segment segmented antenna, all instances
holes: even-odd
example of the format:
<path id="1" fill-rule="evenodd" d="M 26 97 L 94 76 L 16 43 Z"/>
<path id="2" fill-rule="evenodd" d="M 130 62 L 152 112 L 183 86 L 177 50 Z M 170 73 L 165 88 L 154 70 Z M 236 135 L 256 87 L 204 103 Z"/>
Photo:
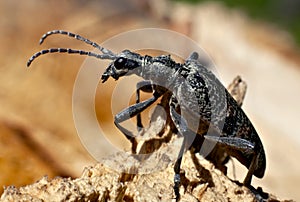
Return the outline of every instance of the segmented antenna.
<path id="1" fill-rule="evenodd" d="M 107 55 L 103 55 L 88 51 L 79 50 L 67 48 L 49 48 L 51 49 L 46 49 L 38 52 L 31 56 L 27 63 L 27 67 L 29 67 L 33 61 L 34 60 L 38 57 L 45 54 L 52 53 L 61 53 L 74 54 L 85 55 L 98 58 L 99 59 L 112 59 Z"/>
<path id="2" fill-rule="evenodd" d="M 39 43 L 42 44 L 47 37 L 51 35 L 56 34 L 66 35 L 72 38 L 74 38 L 81 41 L 85 42 L 85 43 L 90 45 L 99 50 L 104 54 L 108 54 L 109 55 L 114 56 L 114 53 L 113 53 L 109 50 L 102 47 L 96 43 L 92 41 L 77 34 L 72 33 L 67 31 L 61 30 L 51 30 L 53 31 L 49 31 L 42 36 Z"/>
<path id="3" fill-rule="evenodd" d="M 52 53 L 59 53 L 76 54 L 85 55 L 98 58 L 99 59 L 111 59 L 109 60 L 115 59 L 116 55 L 111 51 L 101 46 L 96 43 L 89 40 L 77 34 L 61 30 L 54 30 L 46 33 L 42 36 L 40 40 L 40 44 L 42 44 L 47 37 L 53 34 L 59 34 L 66 35 L 68 36 L 84 42 L 88 44 L 101 51 L 104 54 L 98 54 L 93 52 L 66 48 L 52 48 L 43 50 L 38 52 L 31 56 L 27 63 L 27 67 L 29 67 L 33 61 L 34 60 L 38 57 L 45 54 Z"/>

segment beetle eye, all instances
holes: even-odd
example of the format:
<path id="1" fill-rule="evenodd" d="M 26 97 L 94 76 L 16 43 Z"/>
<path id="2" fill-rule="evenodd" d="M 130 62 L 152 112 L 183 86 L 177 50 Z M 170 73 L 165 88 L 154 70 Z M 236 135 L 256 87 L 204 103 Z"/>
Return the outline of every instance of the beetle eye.
<path id="1" fill-rule="evenodd" d="M 114 63 L 115 68 L 119 70 L 120 69 L 124 68 L 125 65 L 127 61 L 127 60 L 128 59 L 124 58 L 121 57 L 117 59 Z"/>

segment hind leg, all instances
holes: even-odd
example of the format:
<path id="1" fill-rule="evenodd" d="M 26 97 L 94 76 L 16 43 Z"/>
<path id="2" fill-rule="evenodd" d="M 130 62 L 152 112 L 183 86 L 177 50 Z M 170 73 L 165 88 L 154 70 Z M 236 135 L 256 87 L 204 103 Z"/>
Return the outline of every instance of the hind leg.
<path id="1" fill-rule="evenodd" d="M 242 139 L 240 138 L 232 137 L 228 137 L 208 136 L 204 136 L 204 138 L 210 141 L 216 142 L 219 146 L 226 148 L 231 151 L 231 156 L 234 156 L 241 159 L 238 160 L 243 160 L 243 162 L 247 162 L 249 160 L 244 157 L 238 154 L 241 153 L 251 155 L 252 157 L 250 164 L 248 167 L 248 172 L 245 178 L 243 184 L 248 187 L 251 183 L 252 176 L 257 166 L 257 154 L 256 150 L 255 145 L 247 140 Z"/>

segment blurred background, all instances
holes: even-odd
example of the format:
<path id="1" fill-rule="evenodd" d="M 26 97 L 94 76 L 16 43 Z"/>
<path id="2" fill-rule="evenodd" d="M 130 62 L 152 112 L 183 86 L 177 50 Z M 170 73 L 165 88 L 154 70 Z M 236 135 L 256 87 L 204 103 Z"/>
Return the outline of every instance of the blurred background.
<path id="1" fill-rule="evenodd" d="M 56 47 L 67 47 L 88 50 L 93 50 L 81 42 L 62 36 L 51 37 L 42 46 L 38 45 L 39 38 L 47 31 L 57 29 L 72 31 L 100 43 L 117 34 L 134 29 L 152 27 L 170 29 L 186 35 L 194 40 L 207 51 L 215 63 L 220 77 L 226 87 L 236 75 L 240 75 L 249 84 L 243 107 L 257 129 L 264 144 L 267 157 L 267 169 L 264 179 L 255 179 L 253 183 L 254 187 L 261 186 L 266 191 L 274 194 L 281 198 L 299 200 L 300 166 L 299 158 L 300 152 L 300 127 L 299 123 L 300 105 L 300 59 L 299 55 L 300 35 L 300 2 L 295 0 L 285 0 L 247 1 L 239 2 L 228 0 L 222 1 L 172 0 L 97 0 L 50 1 L 29 0 L 25 1 L 3 0 L 0 4 L 0 163 L 0 195 L 4 186 L 12 185 L 20 186 L 34 182 L 44 176 L 67 176 L 76 177 L 80 175 L 84 167 L 96 163 L 82 145 L 77 134 L 72 115 L 72 92 L 77 73 L 85 58 L 80 56 L 68 56 L 61 54 L 54 54 L 39 58 L 32 64 L 31 68 L 26 68 L 26 62 L 33 53 L 43 48 Z M 96 109 L 99 122 L 111 132 L 112 141 L 122 148 L 129 149 L 129 145 L 123 136 L 114 128 L 110 105 L 111 93 L 115 82 L 109 82 L 101 92 L 97 91 L 96 98 Z M 245 169 L 237 172 L 237 179 L 244 179 Z M 240 163 L 235 163 L 235 167 L 240 167 Z"/>

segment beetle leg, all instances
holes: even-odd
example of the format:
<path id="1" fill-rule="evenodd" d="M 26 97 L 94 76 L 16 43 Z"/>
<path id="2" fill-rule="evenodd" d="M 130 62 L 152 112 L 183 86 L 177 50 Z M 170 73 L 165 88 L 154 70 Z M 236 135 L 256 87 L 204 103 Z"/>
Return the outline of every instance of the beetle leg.
<path id="1" fill-rule="evenodd" d="M 196 52 L 192 52 L 186 60 L 186 61 L 197 60 L 198 60 L 199 56 L 200 55 Z"/>
<path id="2" fill-rule="evenodd" d="M 246 154 L 252 155 L 252 159 L 248 169 L 248 172 L 245 178 L 243 183 L 245 186 L 249 186 L 251 183 L 252 176 L 254 172 L 257 165 L 257 154 L 255 146 L 256 145 L 247 140 L 241 138 L 233 137 L 228 137 L 208 136 L 203 136 L 207 139 L 215 142 L 222 146 L 229 148 L 232 150 L 239 151 Z"/>
<path id="3" fill-rule="evenodd" d="M 251 184 L 252 176 L 255 170 L 255 168 L 257 164 L 257 153 L 255 152 L 254 154 L 250 165 L 246 176 L 243 182 L 244 185 L 246 186 L 250 186 Z"/>
<path id="4" fill-rule="evenodd" d="M 160 93 L 156 92 L 154 92 L 152 97 L 142 102 L 132 105 L 118 113 L 115 117 L 114 119 L 114 123 L 116 126 L 126 137 L 132 144 L 132 152 L 135 153 L 137 143 L 133 134 L 128 130 L 120 125 L 120 123 L 133 117 L 145 110 L 145 109 L 156 101 L 161 95 Z"/>
<path id="5" fill-rule="evenodd" d="M 174 167 L 175 176 L 174 177 L 174 190 L 176 197 L 176 201 L 178 201 L 180 197 L 179 191 L 180 183 L 180 170 L 182 158 L 184 152 L 187 147 L 188 143 L 188 139 L 191 131 L 188 128 L 186 120 L 179 114 L 175 110 L 178 105 L 176 98 L 173 95 L 170 100 L 170 115 L 173 122 L 175 126 L 179 132 L 183 137 L 183 141 L 176 161 Z"/>
<path id="6" fill-rule="evenodd" d="M 153 90 L 153 86 L 151 82 L 152 81 L 146 80 L 142 81 L 141 81 L 137 83 L 136 88 L 136 104 L 140 103 L 140 91 L 151 93 L 152 93 L 154 89 Z M 137 130 L 140 131 L 143 127 L 141 118 L 141 114 L 139 112 L 136 117 L 137 119 Z"/>
<path id="7" fill-rule="evenodd" d="M 226 146 L 235 150 L 238 150 L 247 153 L 251 154 L 254 153 L 254 149 L 255 145 L 249 141 L 241 138 L 233 137 L 224 137 L 214 136 L 204 135 L 205 139 L 216 142 L 219 144 Z"/>
<path id="8" fill-rule="evenodd" d="M 174 168 L 175 175 L 174 176 L 174 190 L 176 198 L 176 201 L 178 201 L 180 197 L 179 188 L 181 183 L 180 174 L 180 170 L 182 159 L 182 157 L 184 153 L 186 146 L 186 138 L 187 137 L 183 136 L 183 140 L 177 160 L 175 163 Z"/>

